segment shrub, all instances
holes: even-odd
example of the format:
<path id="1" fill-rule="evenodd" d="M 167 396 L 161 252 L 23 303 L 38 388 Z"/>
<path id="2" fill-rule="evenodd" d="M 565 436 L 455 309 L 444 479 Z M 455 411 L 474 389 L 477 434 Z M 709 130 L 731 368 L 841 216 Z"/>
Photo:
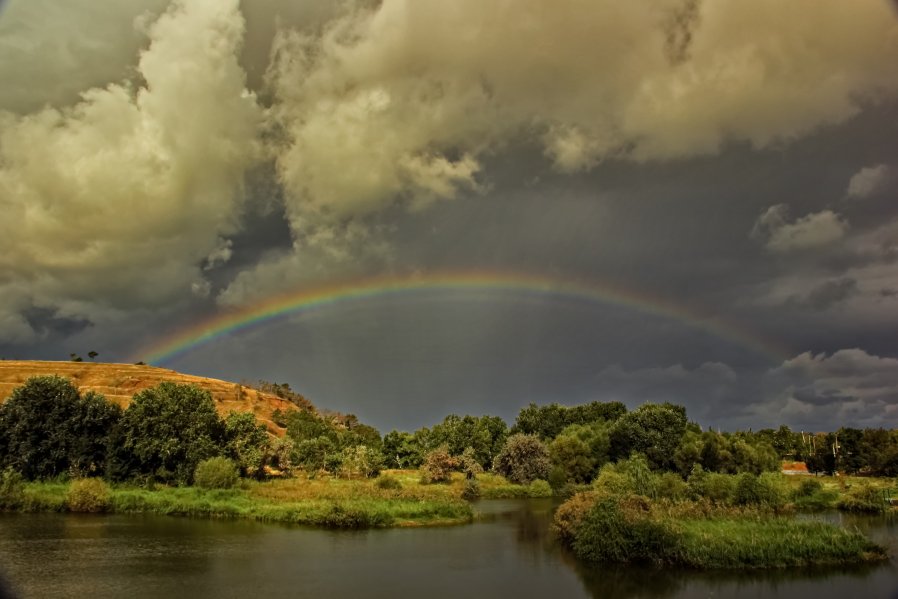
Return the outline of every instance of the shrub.
<path id="1" fill-rule="evenodd" d="M 757 476 L 748 472 L 745 472 L 737 476 L 737 481 L 735 489 L 734 502 L 738 505 L 759 505 L 761 502 L 761 491 L 758 478 Z"/>
<path id="2" fill-rule="evenodd" d="M 481 498 L 481 491 L 480 484 L 474 479 L 466 479 L 462 490 L 461 497 L 469 502 Z"/>
<path id="3" fill-rule="evenodd" d="M 581 492 L 573 495 L 556 510 L 551 528 L 554 534 L 565 544 L 570 545 L 579 529 L 582 522 L 599 497 L 595 492 Z"/>
<path id="4" fill-rule="evenodd" d="M 651 470 L 645 457 L 641 454 L 633 454 L 629 459 L 619 462 L 616 467 L 617 471 L 623 474 L 628 479 L 630 492 L 654 499 L 657 495 L 657 478 Z"/>
<path id="5" fill-rule="evenodd" d="M 527 495 L 530 497 L 552 497 L 552 485 L 543 480 L 538 478 L 527 486 Z"/>
<path id="6" fill-rule="evenodd" d="M 236 464 L 230 459 L 223 457 L 214 457 L 203 461 L 198 464 L 194 476 L 194 480 L 196 485 L 202 488 L 209 489 L 228 489 L 232 488 L 237 484 L 238 478 L 238 472 Z"/>
<path id="7" fill-rule="evenodd" d="M 760 504 L 775 511 L 781 510 L 786 505 L 787 492 L 783 476 L 777 472 L 764 472 L 758 478 Z"/>
<path id="8" fill-rule="evenodd" d="M 548 477 L 548 481 L 553 490 L 559 490 L 566 486 L 568 482 L 565 469 L 559 466 L 554 466 L 550 472 Z"/>
<path id="9" fill-rule="evenodd" d="M 689 493 L 688 485 L 678 474 L 667 472 L 658 477 L 657 482 L 657 497 L 664 498 L 675 501 L 680 501 L 686 499 Z"/>
<path id="10" fill-rule="evenodd" d="M 421 467 L 421 481 L 428 484 L 432 483 L 447 482 L 451 479 L 451 473 L 457 466 L 457 460 L 449 454 L 447 446 L 443 445 L 432 451 L 427 454 Z"/>
<path id="11" fill-rule="evenodd" d="M 840 510 L 859 513 L 881 513 L 885 511 L 886 504 L 880 490 L 866 483 L 861 483 L 851 487 L 838 503 L 837 506 Z"/>
<path id="12" fill-rule="evenodd" d="M 391 476 L 379 476 L 376 481 L 375 484 L 378 488 L 386 490 L 398 490 L 402 488 L 401 482 L 397 479 Z"/>
<path id="13" fill-rule="evenodd" d="M 546 480 L 551 469 L 551 464 L 548 451 L 544 444 L 534 435 L 516 434 L 509 437 L 502 449 L 495 459 L 493 465 L 493 469 L 504 476 L 511 482 L 518 484 L 527 484 L 538 479 Z"/>
<path id="14" fill-rule="evenodd" d="M 539 479 L 532 481 L 528 487 L 528 493 L 529 497 L 538 498 L 542 498 L 551 497 L 553 493 L 552 488 L 548 482 L 544 480 Z"/>
<path id="15" fill-rule="evenodd" d="M 73 480 L 68 490 L 66 497 L 66 503 L 69 511 L 83 513 L 95 513 L 107 511 L 111 503 L 111 492 L 109 486 L 101 479 L 95 478 Z"/>
<path id="16" fill-rule="evenodd" d="M 632 491 L 629 478 L 617 470 L 613 464 L 607 464 L 600 469 L 598 475 L 592 484 L 594 489 L 617 495 L 628 493 Z"/>
<path id="17" fill-rule="evenodd" d="M 341 454 L 341 458 L 340 473 L 347 478 L 370 478 L 378 475 L 382 466 L 383 460 L 383 456 L 377 449 L 363 445 L 352 446 L 345 448 Z"/>
<path id="18" fill-rule="evenodd" d="M 803 480 L 802 480 L 798 487 L 793 493 L 793 497 L 797 498 L 802 497 L 810 497 L 823 490 L 823 485 L 815 478 L 808 478 Z"/>
<path id="19" fill-rule="evenodd" d="M 466 479 L 470 480 L 475 479 L 477 475 L 483 473 L 483 468 L 477 460 L 475 454 L 473 447 L 467 447 L 458 459 L 458 465 L 464 474 Z"/>
<path id="20" fill-rule="evenodd" d="M 599 499 L 587 513 L 574 533 L 572 547 L 577 556 L 586 561 L 619 563 L 642 562 L 662 562 L 678 548 L 679 540 L 668 523 L 652 518 L 648 501 L 644 496 L 632 496 L 621 498 L 608 496 Z"/>
<path id="21" fill-rule="evenodd" d="M 0 509 L 17 509 L 21 504 L 24 497 L 24 479 L 21 474 L 8 468 L 0 474 Z"/>

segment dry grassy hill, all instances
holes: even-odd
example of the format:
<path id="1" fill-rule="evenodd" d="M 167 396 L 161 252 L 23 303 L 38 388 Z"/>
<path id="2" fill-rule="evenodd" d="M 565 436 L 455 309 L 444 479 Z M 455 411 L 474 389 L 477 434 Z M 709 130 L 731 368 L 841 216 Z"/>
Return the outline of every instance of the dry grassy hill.
<path id="1" fill-rule="evenodd" d="M 182 384 L 195 384 L 211 393 L 220 415 L 225 416 L 229 411 L 251 412 L 273 432 L 281 436 L 285 432 L 271 421 L 271 414 L 276 409 L 283 411 L 297 409 L 294 404 L 273 394 L 261 392 L 237 383 L 184 374 L 167 369 L 144 365 L 73 362 L 0 360 L 0 402 L 5 401 L 16 387 L 21 386 L 29 377 L 41 375 L 57 375 L 70 379 L 83 392 L 91 390 L 102 394 L 109 400 L 125 408 L 135 393 L 166 381 Z"/>

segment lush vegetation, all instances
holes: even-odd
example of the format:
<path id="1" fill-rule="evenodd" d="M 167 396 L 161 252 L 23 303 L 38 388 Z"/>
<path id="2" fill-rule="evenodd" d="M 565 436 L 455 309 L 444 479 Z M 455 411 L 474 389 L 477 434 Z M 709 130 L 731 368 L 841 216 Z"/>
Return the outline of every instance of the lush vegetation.
<path id="1" fill-rule="evenodd" d="M 559 536 L 586 559 L 599 559 L 585 544 L 591 533 L 625 521 L 659 538 L 626 541 L 647 550 L 654 545 L 677 548 L 678 556 L 654 555 L 650 560 L 694 564 L 688 539 L 712 535 L 695 522 L 725 520 L 730 531 L 747 530 L 764 515 L 830 508 L 873 513 L 885 510 L 887 487 L 849 478 L 787 479 L 777 472 L 782 459 L 806 459 L 826 472 L 839 468 L 862 473 L 890 473 L 898 443 L 893 431 L 843 429 L 830 435 L 799 435 L 786 428 L 730 433 L 707 431 L 688 421 L 684 408 L 670 404 L 646 404 L 630 412 L 619 402 L 595 402 L 570 408 L 556 404 L 525 406 L 511 428 L 498 416 L 449 415 L 436 425 L 411 432 L 393 430 L 384 436 L 352 415 L 320 411 L 288 386 L 261 382 L 257 387 L 290 400 L 296 408 L 273 416 L 286 431 L 284 439 L 273 435 L 249 413 L 231 413 L 221 419 L 209 394 L 198 387 L 165 383 L 138 393 L 124 411 L 95 393 L 80 394 L 70 382 L 58 377 L 34 377 L 16 390 L 0 408 L 0 509 L 136 512 L 253 518 L 330 526 L 381 526 L 470 521 L 472 512 L 467 499 L 561 495 L 570 499 L 558 513 Z M 785 527 L 805 525 L 776 520 L 764 525 L 789 537 Z M 673 509 L 692 515 L 678 525 L 665 519 Z M 802 563 L 771 549 L 777 564 Z M 586 518 L 598 504 L 606 513 Z"/>
<path id="2" fill-rule="evenodd" d="M 773 473 L 732 475 L 706 472 L 698 466 L 683 484 L 673 484 L 651 470 L 645 457 L 635 453 L 632 458 L 603 468 L 592 488 L 574 495 L 556 511 L 554 527 L 558 537 L 582 560 L 592 562 L 668 564 L 696 568 L 761 568 L 866 562 L 886 559 L 885 550 L 858 533 L 820 522 L 795 520 L 782 514 L 789 509 L 789 490 L 781 475 Z M 802 488 L 799 493 L 815 493 L 818 489 Z"/>

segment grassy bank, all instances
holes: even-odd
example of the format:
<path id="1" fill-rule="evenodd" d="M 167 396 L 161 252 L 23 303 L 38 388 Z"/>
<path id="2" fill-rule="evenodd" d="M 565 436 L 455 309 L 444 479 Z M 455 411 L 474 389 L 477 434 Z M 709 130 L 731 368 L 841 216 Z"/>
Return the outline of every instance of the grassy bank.
<path id="1" fill-rule="evenodd" d="M 363 528 L 405 526 L 429 526 L 469 523 L 475 515 L 469 503 L 461 499 L 461 481 L 445 485 L 422 485 L 409 473 L 398 472 L 389 476 L 396 482 L 389 488 L 382 488 L 377 479 L 353 480 L 299 478 L 261 482 L 243 481 L 237 489 L 210 490 L 193 487 L 173 487 L 157 486 L 151 489 L 131 486 L 111 486 L 95 481 L 99 490 L 81 501 L 74 500 L 73 489 L 77 483 L 61 482 L 35 482 L 20 484 L 14 489 L 7 489 L 0 501 L 0 509 L 34 512 L 90 511 L 125 514 L 152 514 L 212 518 L 244 518 L 265 521 L 337 528 Z"/>
<path id="2" fill-rule="evenodd" d="M 631 494 L 615 495 L 598 491 L 577 494 L 558 509 L 553 526 L 560 539 L 582 560 L 597 563 L 650 563 L 700 569 L 731 568 L 770 568 L 875 562 L 887 559 L 885 549 L 858 533 L 820 522 L 799 521 L 754 507 L 737 508 L 717 506 L 705 501 L 652 501 L 643 496 Z"/>

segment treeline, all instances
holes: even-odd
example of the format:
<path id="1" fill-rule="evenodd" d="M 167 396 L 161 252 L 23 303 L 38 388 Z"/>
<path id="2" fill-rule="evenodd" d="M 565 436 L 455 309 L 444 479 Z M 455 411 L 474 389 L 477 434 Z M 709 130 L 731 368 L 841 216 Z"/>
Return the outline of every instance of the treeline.
<path id="1" fill-rule="evenodd" d="M 82 395 L 69 380 L 56 376 L 32 377 L 0 406 L 0 470 L 12 470 L 28 480 L 68 477 L 102 477 L 112 481 L 136 480 L 188 485 L 194 483 L 194 475 L 199 464 L 212 458 L 228 458 L 243 476 L 262 476 L 267 469 L 290 466 L 291 445 L 271 436 L 252 414 L 232 412 L 224 419 L 219 417 L 210 394 L 195 386 L 164 383 L 136 394 L 126 410 L 108 401 L 101 395 L 91 392 Z"/>
<path id="2" fill-rule="evenodd" d="M 647 404 L 629 412 L 621 402 L 594 402 L 571 407 L 552 404 L 541 406 L 531 404 L 520 411 L 512 428 L 497 416 L 448 415 L 440 423 L 411 432 L 393 430 L 381 438 L 376 430 L 354 420 L 339 422 L 307 411 L 277 415 L 294 445 L 293 462 L 307 471 L 340 472 L 346 458 L 352 455 L 372 472 L 382 467 L 394 469 L 422 468 L 428 481 L 444 479 L 448 470 L 464 471 L 470 475 L 475 469 L 496 471 L 513 482 L 526 484 L 541 478 L 557 489 L 566 484 L 584 484 L 592 481 L 603 465 L 626 459 L 635 453 L 645 456 L 651 470 L 675 472 L 686 478 L 697 464 L 707 472 L 758 474 L 779 469 L 780 459 L 772 445 L 762 436 L 749 433 L 722 434 L 701 430 L 698 425 L 688 422 L 685 408 L 671 404 Z"/>
<path id="3" fill-rule="evenodd" d="M 898 476 L 898 431 L 879 428 L 870 428 L 862 429 L 843 427 L 834 432 L 822 433 L 809 433 L 793 431 L 788 426 L 782 426 L 777 429 L 765 429 L 758 431 L 755 435 L 771 444 L 783 460 L 804 461 L 811 472 L 831 474 L 838 472 L 879 476 Z"/>
<path id="4" fill-rule="evenodd" d="M 621 402 L 595 402 L 566 408 L 556 403 L 523 407 L 511 428 L 498 416 L 447 415 L 440 423 L 411 432 L 394 430 L 384 435 L 352 415 L 318 411 L 286 385 L 260 384 L 266 390 L 291 399 L 299 409 L 272 414 L 275 422 L 287 430 L 283 440 L 271 434 L 248 412 L 219 417 L 210 394 L 195 386 L 164 383 L 136 394 L 126 410 L 91 392 L 81 395 L 69 380 L 54 376 L 31 378 L 0 407 L 0 469 L 13 469 L 29 480 L 68 476 L 75 478 L 100 476 L 112 481 L 134 480 L 193 485 L 198 464 L 213 458 L 228 459 L 241 476 L 262 478 L 271 474 L 288 475 L 296 468 L 311 476 L 373 477 L 383 469 L 421 469 L 425 482 L 445 481 L 452 471 L 462 471 L 472 480 L 480 471 L 493 471 L 518 484 L 546 481 L 554 488 L 592 483 L 603 467 L 640 455 L 653 472 L 670 472 L 685 480 L 698 469 L 708 473 L 757 475 L 779 470 L 783 458 L 807 462 L 812 471 L 898 475 L 898 436 L 893 430 L 844 428 L 834 433 L 810 435 L 783 428 L 731 433 L 713 432 L 688 421 L 685 408 L 672 404 L 645 404 L 630 412 Z"/>

